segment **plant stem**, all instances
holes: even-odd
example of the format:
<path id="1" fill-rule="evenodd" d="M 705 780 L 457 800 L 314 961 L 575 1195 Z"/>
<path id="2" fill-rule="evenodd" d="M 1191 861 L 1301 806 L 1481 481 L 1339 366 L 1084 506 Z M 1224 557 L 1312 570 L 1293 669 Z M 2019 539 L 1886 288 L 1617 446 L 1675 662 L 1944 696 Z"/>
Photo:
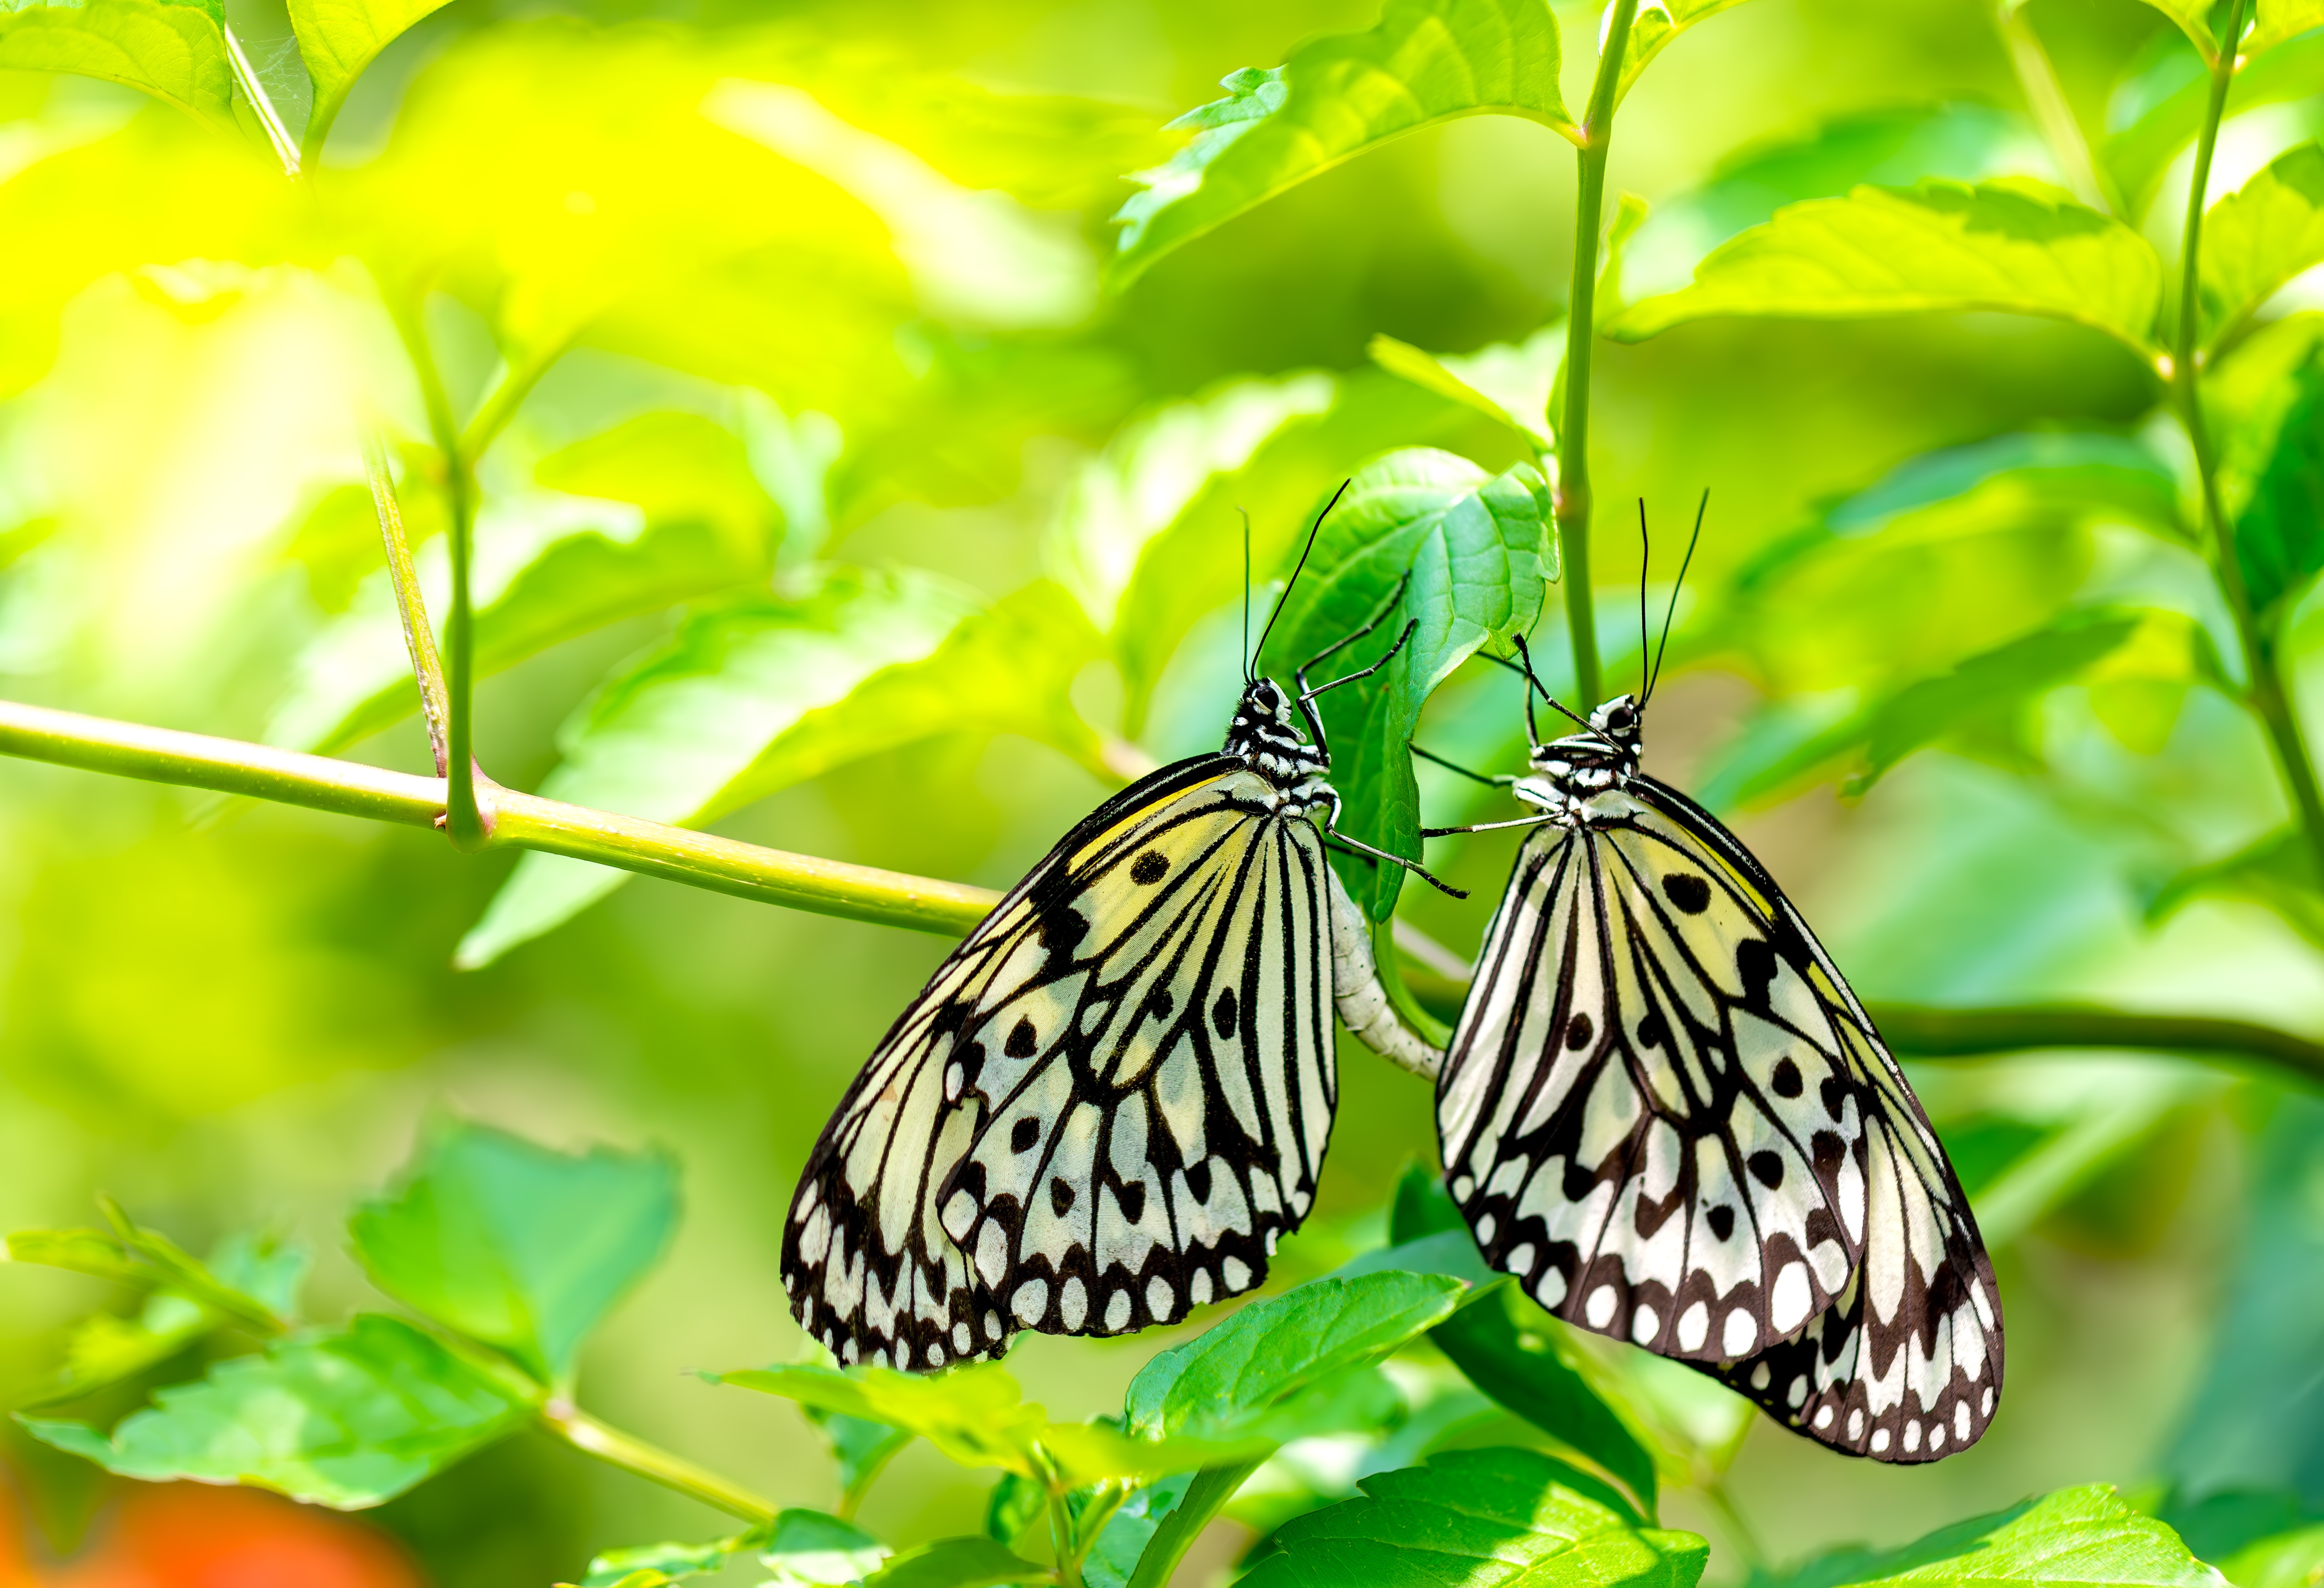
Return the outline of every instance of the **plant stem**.
<path id="1" fill-rule="evenodd" d="M 502 378 L 479 406 L 460 436 L 459 445 L 462 455 L 472 462 L 480 458 L 512 418 L 522 402 L 565 350 L 561 344 L 537 351 L 521 364 L 505 368 Z"/>
<path id="2" fill-rule="evenodd" d="M 1592 507 L 1588 462 L 1591 360 L 1595 338 L 1595 300 L 1600 239 L 1604 220 L 1605 176 L 1621 69 L 1637 0 L 1614 0 L 1583 123 L 1577 158 L 1578 186 L 1561 414 L 1555 427 L 1558 464 L 1554 511 L 1558 528 L 1578 708 L 1586 711 L 1601 699 L 1601 680 L 1594 623 L 1589 537 Z"/>
<path id="3" fill-rule="evenodd" d="M 383 443 L 375 430 L 365 436 L 364 445 L 365 469 L 384 547 L 386 562 L 416 682 L 437 773 L 445 776 L 449 764 L 447 689 L 394 489 Z"/>
<path id="4" fill-rule="evenodd" d="M 2222 46 L 2210 67 L 2209 92 L 2196 151 L 2184 223 L 2178 321 L 2170 373 L 2173 394 L 2197 463 L 2205 514 L 2211 528 L 2217 574 L 2237 634 L 2247 675 L 2247 702 L 2264 727 L 2308 843 L 2317 885 L 2324 887 L 2324 795 L 2280 665 L 2273 637 L 2254 605 L 2237 548 L 2235 528 L 2225 509 L 2218 484 L 2217 460 L 2201 399 L 2200 338 L 2201 222 L 2217 139 L 2237 59 L 2235 49 L 2250 0 L 2233 0 Z"/>
<path id="5" fill-rule="evenodd" d="M 1977 1009 L 1949 1009 L 1902 1005 L 1874 1005 L 1868 1008 L 1882 1033 L 1895 1050 L 1911 1056 L 1942 1059 L 2043 1049 L 2086 1048 L 2144 1051 L 2264 1060 L 2311 1083 L 2324 1082 L 2324 1044 L 2258 1023 L 2209 1016 L 2135 1014 L 2073 1004 Z"/>
<path id="6" fill-rule="evenodd" d="M 2070 189 L 2084 204 L 2115 215 L 2122 208 L 2108 181 L 2093 159 L 2089 142 L 2066 97 L 2052 64 L 2021 0 L 2002 0 L 1994 18 L 2024 97 Z"/>
<path id="7" fill-rule="evenodd" d="M 770 1520 L 778 1514 L 779 1507 L 729 1479 L 606 1425 L 563 1400 L 550 1400 L 540 1410 L 540 1425 L 549 1432 L 589 1455 L 687 1494 L 707 1504 L 754 1523 Z"/>
<path id="8" fill-rule="evenodd" d="M 475 794 L 476 769 L 473 746 L 473 610 L 470 580 L 475 488 L 472 466 L 422 324 L 423 304 L 418 295 L 391 310 L 418 377 L 432 436 L 444 464 L 451 574 L 451 610 L 447 619 L 447 776 L 449 792 L 445 822 L 454 847 L 471 851 L 484 848 L 490 835 Z"/>
<path id="9" fill-rule="evenodd" d="M 231 25 L 223 25 L 222 32 L 233 75 L 261 124 L 287 177 L 298 179 L 301 170 L 299 147 L 259 80 Z"/>
<path id="10" fill-rule="evenodd" d="M 489 785 L 496 816 L 486 847 L 541 849 L 791 908 L 949 935 L 964 934 L 998 902 L 992 891 L 773 849 L 656 822 L 563 803 Z M 446 781 L 251 744 L 0 702 L 0 753 L 151 781 L 200 787 L 424 829 L 438 827 L 445 809 Z"/>

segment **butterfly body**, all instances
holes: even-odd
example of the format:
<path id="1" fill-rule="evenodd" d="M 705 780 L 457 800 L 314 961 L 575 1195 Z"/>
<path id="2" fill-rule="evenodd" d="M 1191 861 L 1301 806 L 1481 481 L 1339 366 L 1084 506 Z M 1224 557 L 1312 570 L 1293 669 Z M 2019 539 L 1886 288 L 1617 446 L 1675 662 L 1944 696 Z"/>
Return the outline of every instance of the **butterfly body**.
<path id="1" fill-rule="evenodd" d="M 1938 1140 L 1868 1016 L 1800 914 L 1743 844 L 1686 795 L 1639 770 L 1642 710 L 1627 695 L 1601 705 L 1582 731 L 1537 746 L 1511 793 L 1536 810 L 1438 1080 L 1439 1132 L 1450 1188 L 1488 1258 L 1561 1317 L 1711 1371 L 1795 1427 L 1835 1447 L 1893 1461 L 1930 1460 L 1981 1435 L 1997 1398 L 2002 1362 L 1997 1290 L 1974 1220 Z"/>

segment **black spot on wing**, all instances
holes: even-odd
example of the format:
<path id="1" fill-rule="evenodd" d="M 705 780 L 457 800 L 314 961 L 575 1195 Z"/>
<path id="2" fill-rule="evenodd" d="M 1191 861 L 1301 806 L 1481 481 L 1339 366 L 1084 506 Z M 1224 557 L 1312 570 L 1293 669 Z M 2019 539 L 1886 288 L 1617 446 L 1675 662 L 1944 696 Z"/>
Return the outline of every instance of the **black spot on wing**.
<path id="1" fill-rule="evenodd" d="M 1690 915 L 1700 915 L 1708 908 L 1711 896 L 1710 885 L 1702 877 L 1688 873 L 1672 872 L 1665 876 L 1662 886 L 1665 895 L 1676 908 Z"/>

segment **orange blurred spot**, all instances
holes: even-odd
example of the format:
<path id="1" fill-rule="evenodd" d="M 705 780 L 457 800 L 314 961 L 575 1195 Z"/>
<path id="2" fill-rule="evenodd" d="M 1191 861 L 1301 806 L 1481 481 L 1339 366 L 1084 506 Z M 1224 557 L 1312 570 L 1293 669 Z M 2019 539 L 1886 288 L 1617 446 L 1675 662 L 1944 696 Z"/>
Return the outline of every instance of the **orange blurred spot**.
<path id="1" fill-rule="evenodd" d="M 398 1545 L 381 1531 L 358 1521 L 257 1491 L 189 1484 L 129 1485 L 78 1557 L 56 1566 L 31 1565 L 20 1520 L 0 1501 L 0 1588 L 425 1588 L 422 1575 Z"/>

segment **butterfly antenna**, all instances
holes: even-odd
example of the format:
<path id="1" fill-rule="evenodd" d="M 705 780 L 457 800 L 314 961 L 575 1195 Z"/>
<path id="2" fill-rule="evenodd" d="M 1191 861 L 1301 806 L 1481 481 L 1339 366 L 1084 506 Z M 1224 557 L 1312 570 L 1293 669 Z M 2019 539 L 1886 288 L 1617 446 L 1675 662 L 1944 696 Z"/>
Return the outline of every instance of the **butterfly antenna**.
<path id="1" fill-rule="evenodd" d="M 1245 580 L 1242 596 L 1242 649 L 1244 659 L 1243 675 L 1247 688 L 1255 684 L 1253 670 L 1254 657 L 1250 650 L 1249 626 L 1251 583 L 1251 526 L 1249 509 L 1237 506 L 1242 519 L 1242 546 L 1245 569 Z"/>
<path id="2" fill-rule="evenodd" d="M 1641 710 L 1653 687 L 1649 675 L 1650 645 L 1646 584 L 1650 569 L 1651 555 L 1647 522 L 1646 504 L 1642 495 L 1638 500 L 1642 558 L 1639 593 L 1641 689 L 1640 702 Z"/>
<path id="3" fill-rule="evenodd" d="M 1707 509 L 1709 491 L 1706 487 L 1699 504 L 1698 514 L 1666 610 L 1665 626 L 1655 653 L 1653 668 L 1648 679 L 1646 695 L 1649 700 L 1658 680 L 1668 641 L 1677 600 L 1697 545 Z"/>
<path id="4" fill-rule="evenodd" d="M 1528 648 L 1523 636 L 1512 636 L 1523 664 L 1522 670 L 1531 687 L 1526 699 L 1529 735 L 1537 748 L 1539 741 L 1533 730 L 1531 691 L 1538 691 L 1544 701 L 1586 731 L 1594 731 L 1588 721 L 1555 699 L 1532 668 Z"/>
<path id="5" fill-rule="evenodd" d="M 1277 600 L 1261 635 L 1257 649 L 1250 653 L 1250 661 L 1246 672 L 1255 672 L 1258 656 L 1263 653 L 1265 644 L 1311 554 L 1322 524 L 1352 483 L 1351 479 L 1343 481 L 1341 486 L 1316 518 L 1293 574 Z"/>

